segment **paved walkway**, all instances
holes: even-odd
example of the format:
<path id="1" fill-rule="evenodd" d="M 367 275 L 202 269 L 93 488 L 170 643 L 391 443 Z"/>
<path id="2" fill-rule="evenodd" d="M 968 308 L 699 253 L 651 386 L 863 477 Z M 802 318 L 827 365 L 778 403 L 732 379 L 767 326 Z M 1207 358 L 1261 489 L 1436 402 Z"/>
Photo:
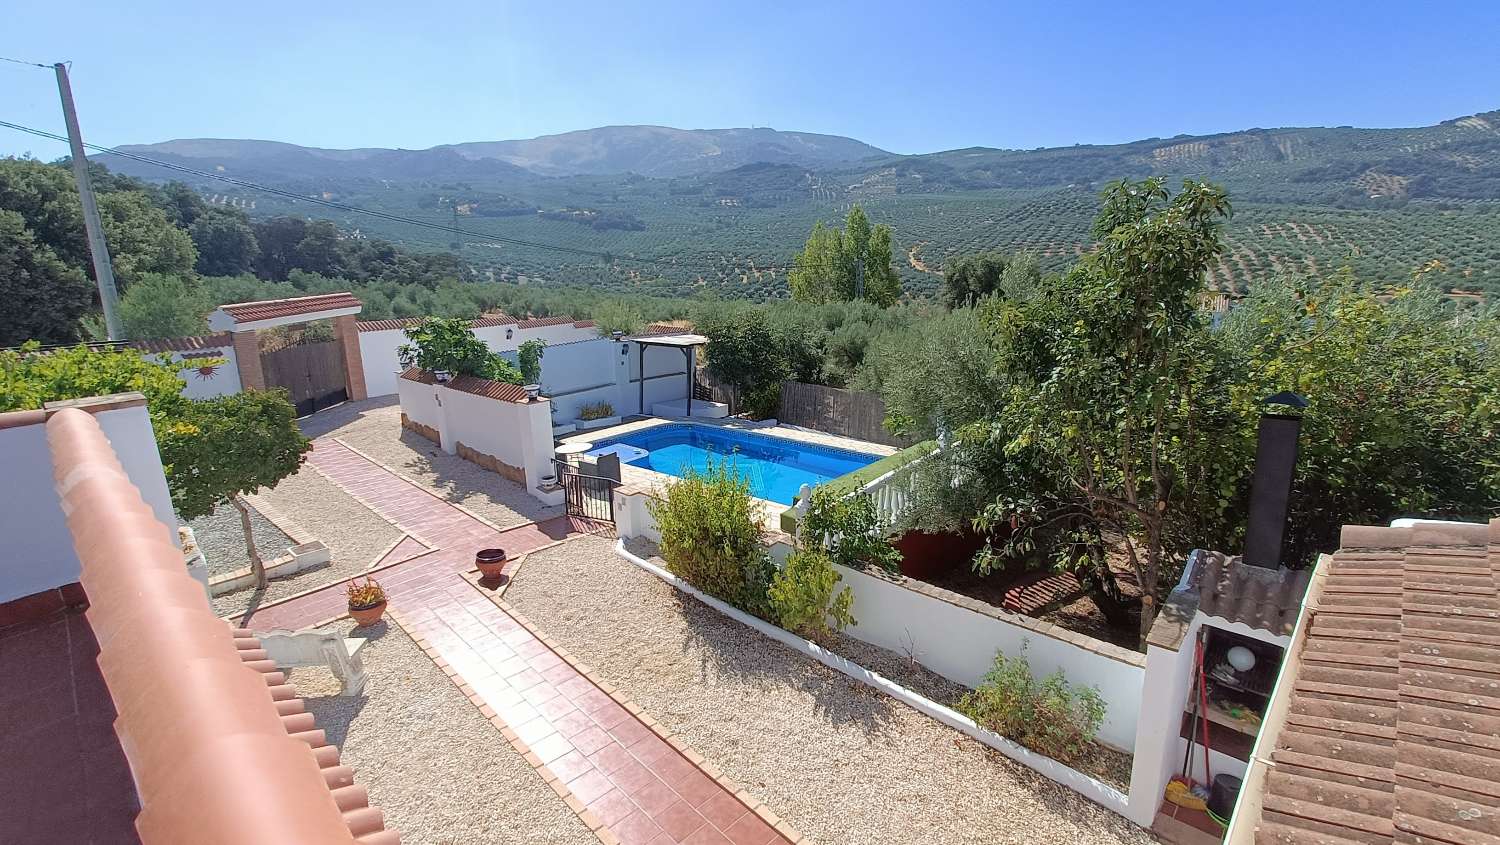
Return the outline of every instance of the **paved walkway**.
<path id="1" fill-rule="evenodd" d="M 558 791 L 576 801 L 575 810 L 589 812 L 609 835 L 600 837 L 627 845 L 681 843 L 697 845 L 766 845 L 790 842 L 747 804 L 649 727 L 461 575 L 472 568 L 475 549 L 501 546 L 514 556 L 588 530 L 591 526 L 561 518 L 499 532 L 427 491 L 386 470 L 329 438 L 319 438 L 309 460 L 324 474 L 377 513 L 439 550 L 390 567 L 377 575 L 404 624 L 432 650 L 534 756 L 528 758 Z M 256 611 L 248 624 L 256 630 L 278 627 L 297 628 L 315 624 L 345 611 L 342 584 L 333 586 Z"/>

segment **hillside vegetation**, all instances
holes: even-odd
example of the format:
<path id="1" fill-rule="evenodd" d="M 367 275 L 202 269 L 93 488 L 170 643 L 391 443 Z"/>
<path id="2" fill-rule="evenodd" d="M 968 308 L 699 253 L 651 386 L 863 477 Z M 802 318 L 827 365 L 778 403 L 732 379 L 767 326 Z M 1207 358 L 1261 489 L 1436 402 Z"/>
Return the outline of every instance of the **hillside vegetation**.
<path id="1" fill-rule="evenodd" d="M 1322 273 L 1348 265 L 1362 278 L 1398 284 L 1415 268 L 1441 262 L 1439 283 L 1450 290 L 1500 293 L 1500 115 L 1496 111 L 1410 129 L 1287 128 L 1024 151 L 974 148 L 913 156 L 893 156 L 851 139 L 764 130 L 683 131 L 654 127 L 612 127 L 524 141 L 459 144 L 424 150 L 318 150 L 268 142 L 177 141 L 128 149 L 185 166 L 265 183 L 307 196 L 460 227 L 474 234 L 459 236 L 251 191 L 117 157 L 101 157 L 113 169 L 149 180 L 186 179 L 213 204 L 243 208 L 255 217 L 291 214 L 330 218 L 345 229 L 374 235 L 415 250 L 455 249 L 486 278 L 537 280 L 673 296 L 706 289 L 728 297 L 759 299 L 786 297 L 788 265 L 815 223 L 840 220 L 853 202 L 861 204 L 874 222 L 890 225 L 904 289 L 916 297 L 937 290 L 944 265 L 963 255 L 989 250 L 1037 252 L 1045 269 L 1060 270 L 1093 246 L 1087 232 L 1099 191 L 1108 180 L 1151 176 L 1205 178 L 1227 187 L 1236 202 L 1224 231 L 1225 254 L 1209 270 L 1212 286 L 1238 294 L 1280 273 Z M 558 245 L 606 255 L 578 255 L 505 243 L 501 237 Z"/>

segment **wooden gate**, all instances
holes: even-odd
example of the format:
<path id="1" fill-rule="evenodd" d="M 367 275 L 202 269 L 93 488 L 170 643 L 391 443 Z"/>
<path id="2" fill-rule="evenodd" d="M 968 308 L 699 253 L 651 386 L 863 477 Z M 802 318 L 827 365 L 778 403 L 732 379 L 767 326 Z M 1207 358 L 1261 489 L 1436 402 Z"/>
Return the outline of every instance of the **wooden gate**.
<path id="1" fill-rule="evenodd" d="M 320 410 L 348 400 L 343 353 L 339 342 L 316 342 L 291 345 L 261 354 L 262 369 L 268 388 L 281 387 L 287 389 L 299 417 L 308 416 Z"/>

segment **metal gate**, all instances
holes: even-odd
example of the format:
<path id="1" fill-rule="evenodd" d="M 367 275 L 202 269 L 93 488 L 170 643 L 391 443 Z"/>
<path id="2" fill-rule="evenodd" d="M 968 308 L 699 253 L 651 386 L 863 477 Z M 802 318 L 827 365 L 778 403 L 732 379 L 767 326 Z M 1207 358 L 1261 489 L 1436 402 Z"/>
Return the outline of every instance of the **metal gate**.
<path id="1" fill-rule="evenodd" d="M 613 524 L 615 520 L 613 492 L 620 482 L 614 479 L 581 471 L 578 466 L 559 460 L 554 460 L 559 482 L 563 488 L 567 515 Z"/>
<path id="2" fill-rule="evenodd" d="M 261 354 L 262 370 L 268 387 L 281 387 L 287 389 L 298 416 L 304 417 L 348 399 L 345 376 L 344 358 L 339 342 L 317 342 L 291 345 Z"/>

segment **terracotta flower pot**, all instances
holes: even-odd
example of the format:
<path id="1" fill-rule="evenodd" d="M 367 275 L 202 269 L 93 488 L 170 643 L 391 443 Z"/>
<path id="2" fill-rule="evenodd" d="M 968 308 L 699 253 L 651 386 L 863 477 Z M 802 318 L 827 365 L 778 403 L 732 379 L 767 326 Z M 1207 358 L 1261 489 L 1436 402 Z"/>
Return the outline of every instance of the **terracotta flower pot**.
<path id="1" fill-rule="evenodd" d="M 376 605 L 360 608 L 349 607 L 349 613 L 359 627 L 367 627 L 373 625 L 381 619 L 387 607 L 387 601 L 382 601 Z"/>
<path id="2" fill-rule="evenodd" d="M 482 549 L 476 553 L 475 563 L 484 581 L 492 583 L 499 581 L 502 577 L 502 571 L 507 560 L 506 552 L 502 549 Z"/>

